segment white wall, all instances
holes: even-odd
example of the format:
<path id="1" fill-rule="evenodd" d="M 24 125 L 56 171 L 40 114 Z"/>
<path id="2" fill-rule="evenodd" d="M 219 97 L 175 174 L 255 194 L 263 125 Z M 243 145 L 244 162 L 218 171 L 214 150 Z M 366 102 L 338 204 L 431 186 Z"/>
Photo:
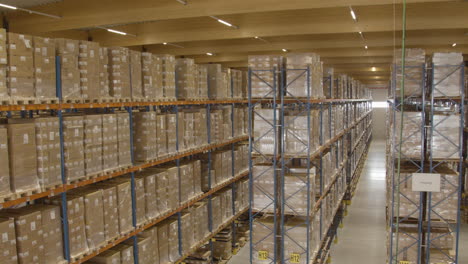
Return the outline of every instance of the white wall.
<path id="1" fill-rule="evenodd" d="M 376 140 L 385 140 L 386 134 L 386 108 L 374 108 L 373 111 L 373 139 Z M 372 90 L 373 101 L 386 101 L 387 99 L 387 93 L 388 93 L 387 89 L 372 89 L 371 92 Z"/>

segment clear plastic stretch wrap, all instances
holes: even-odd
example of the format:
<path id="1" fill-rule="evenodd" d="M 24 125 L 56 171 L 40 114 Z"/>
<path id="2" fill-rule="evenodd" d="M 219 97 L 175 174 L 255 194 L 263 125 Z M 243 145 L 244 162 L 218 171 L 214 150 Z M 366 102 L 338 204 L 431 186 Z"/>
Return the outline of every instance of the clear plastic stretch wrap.
<path id="1" fill-rule="evenodd" d="M 400 92 L 402 88 L 402 81 L 404 77 L 404 98 L 410 97 L 414 97 L 418 98 L 422 96 L 423 90 L 423 82 L 425 74 L 425 49 L 414 49 L 405 49 L 405 63 L 404 76 L 403 75 L 403 69 L 401 68 L 402 60 L 402 50 L 400 49 L 396 50 L 394 60 L 394 66 L 393 70 L 397 72 L 392 75 L 396 77 L 391 81 L 395 82 L 395 97 L 400 97 Z"/>
<path id="2" fill-rule="evenodd" d="M 278 133 L 274 131 L 278 132 L 278 127 L 273 127 L 274 121 L 274 112 L 276 111 L 276 118 L 280 117 L 279 116 L 279 110 L 267 109 L 261 109 L 259 108 L 254 111 L 259 114 L 254 114 L 254 133 L 253 137 L 255 138 L 254 152 L 260 152 L 264 154 L 268 154 L 272 155 L 276 152 L 275 147 L 278 148 L 278 144 L 274 144 L 280 139 L 274 136 L 278 137 Z"/>
<path id="3" fill-rule="evenodd" d="M 272 98 L 276 95 L 279 96 L 279 85 L 280 81 L 279 74 L 283 66 L 284 62 L 282 56 L 269 55 L 252 55 L 248 57 L 248 63 L 249 67 L 252 71 L 251 82 L 251 94 L 252 98 Z M 275 87 L 276 91 L 272 91 Z"/>
<path id="4" fill-rule="evenodd" d="M 324 97 L 323 90 L 323 65 L 320 60 L 320 56 L 314 53 L 289 53 L 286 58 L 286 76 L 287 86 L 286 88 L 287 92 L 286 96 L 299 97 L 322 98 Z M 307 69 L 309 69 L 309 74 L 307 73 Z"/>
<path id="5" fill-rule="evenodd" d="M 438 160 L 443 159 L 459 159 L 460 151 L 460 146 L 463 142 L 460 142 L 460 115 L 456 114 L 447 115 L 441 114 L 434 114 L 433 119 L 433 128 L 430 132 L 431 144 L 430 148 L 432 159 Z"/>
<path id="6" fill-rule="evenodd" d="M 408 159 L 409 158 L 417 159 L 421 158 L 422 146 L 422 134 L 421 136 L 422 129 L 421 125 L 422 119 L 422 114 L 419 112 L 406 112 L 405 110 L 403 120 L 403 128 L 401 150 L 402 158 Z M 393 146 L 395 151 L 398 151 L 400 139 L 401 121 L 401 113 L 397 112 L 395 115 L 394 125 L 395 135 L 389 135 L 395 138 L 395 145 Z"/>
<path id="7" fill-rule="evenodd" d="M 434 53 L 432 57 L 434 79 L 433 80 L 434 88 L 433 95 L 435 98 L 442 97 L 457 97 L 461 96 L 461 89 L 463 82 L 462 78 L 464 69 L 463 64 L 463 57 L 462 53 L 454 53 Z"/>

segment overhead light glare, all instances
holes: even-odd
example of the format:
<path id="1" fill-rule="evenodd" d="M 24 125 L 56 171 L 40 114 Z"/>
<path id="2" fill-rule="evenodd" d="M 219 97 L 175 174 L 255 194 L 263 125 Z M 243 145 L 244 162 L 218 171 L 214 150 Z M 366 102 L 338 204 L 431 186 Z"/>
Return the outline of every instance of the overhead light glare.
<path id="1" fill-rule="evenodd" d="M 229 27 L 234 27 L 232 28 L 238 29 L 239 27 L 232 24 L 228 22 L 218 18 L 214 16 L 209 16 L 212 18 L 218 21 L 218 22 L 223 24 Z"/>
<path id="2" fill-rule="evenodd" d="M 260 37 L 256 36 L 253 38 L 257 39 Z"/>
<path id="3" fill-rule="evenodd" d="M 352 8 L 351 6 L 350 8 L 350 13 L 352 17 L 352 18 L 356 23 L 357 21 L 357 17 L 353 9 Z"/>
<path id="4" fill-rule="evenodd" d="M 111 29 L 107 29 L 108 32 L 110 32 L 122 35 L 126 35 L 128 34 L 124 32 Z"/>
<path id="5" fill-rule="evenodd" d="M 167 42 L 163 42 L 163 45 L 167 45 L 168 43 Z"/>
<path id="6" fill-rule="evenodd" d="M 188 4 L 187 1 L 183 0 L 175 0 L 178 2 L 184 5 L 187 5 Z"/>
<path id="7" fill-rule="evenodd" d="M 287 52 L 288 50 L 283 48 L 282 50 L 283 52 Z"/>
<path id="8" fill-rule="evenodd" d="M 211 56 L 213 56 L 213 53 L 208 52 L 207 54 L 206 52 L 206 55 Z"/>
<path id="9" fill-rule="evenodd" d="M 270 43 L 270 42 L 258 36 L 255 36 L 254 38 L 262 41 L 266 43 Z"/>
<path id="10" fill-rule="evenodd" d="M 455 47 L 457 44 L 458 43 L 454 43 L 453 42 L 452 47 Z"/>
<path id="11" fill-rule="evenodd" d="M 366 44 L 365 49 L 368 49 L 368 46 Z"/>
<path id="12" fill-rule="evenodd" d="M 2 7 L 10 9 L 16 10 L 19 8 L 16 7 L 4 4 L 0 4 L 0 7 Z"/>
<path id="13" fill-rule="evenodd" d="M 164 45 L 172 46 L 180 48 L 185 48 L 183 46 L 171 43 L 165 42 L 161 43 Z"/>
<path id="14" fill-rule="evenodd" d="M 372 67 L 371 70 L 372 71 L 376 72 L 374 71 L 376 71 L 376 67 Z"/>

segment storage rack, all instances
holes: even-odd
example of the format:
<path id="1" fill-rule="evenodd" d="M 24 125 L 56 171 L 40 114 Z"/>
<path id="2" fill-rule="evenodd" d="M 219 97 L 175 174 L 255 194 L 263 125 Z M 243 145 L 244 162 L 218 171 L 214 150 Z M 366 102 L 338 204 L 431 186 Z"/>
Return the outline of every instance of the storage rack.
<path id="1" fill-rule="evenodd" d="M 249 69 L 249 112 L 250 198 L 250 263 L 261 260 L 265 263 L 325 263 L 329 257 L 331 242 L 336 235 L 338 226 L 341 221 L 346 206 L 345 199 L 350 200 L 356 185 L 350 185 L 356 182 L 359 177 L 371 137 L 371 110 L 361 116 L 355 111 L 353 117 L 347 120 L 348 112 L 357 103 L 365 103 L 370 110 L 370 99 L 312 99 L 310 86 L 311 70 L 309 66 L 305 69 L 277 69 L 261 70 Z M 311 131 L 311 112 L 312 108 L 320 110 L 320 136 L 318 149 L 312 149 L 310 132 L 305 138 L 300 139 L 303 149 L 295 155 L 287 154 L 285 150 L 285 136 L 291 121 L 287 122 L 285 118 L 285 112 L 290 108 L 298 109 L 299 114 L 294 117 L 293 122 L 301 113 L 307 115 L 307 131 Z M 285 177 L 290 161 L 295 158 L 306 158 L 306 164 L 305 168 L 307 180 L 302 180 L 303 186 L 289 197 L 285 193 Z M 326 227 L 322 220 L 321 205 L 342 173 L 346 182 L 346 190 L 341 196 L 333 214 L 332 220 Z M 336 171 L 329 186 L 325 188 L 322 167 L 323 154 L 339 142 L 341 140 L 341 149 L 335 149 L 349 155 L 339 164 L 334 164 Z M 307 207 L 302 223 L 289 228 L 285 225 L 285 219 L 295 213 L 294 206 L 287 201 L 301 190 L 307 190 Z M 332 137 L 331 131 L 331 111 L 334 104 L 345 106 L 344 130 Z M 273 228 L 264 226 L 269 231 L 260 238 L 254 241 L 253 236 L 253 224 L 256 218 L 266 214 L 273 218 Z M 288 92 L 286 88 L 298 80 L 302 75 L 307 81 L 307 98 L 298 98 Z M 311 233 L 313 228 L 313 218 L 319 214 L 320 241 L 317 253 L 312 252 L 310 242 Z M 273 193 L 265 193 L 255 180 L 268 172 L 273 172 Z M 310 192 L 313 185 L 309 177 L 312 165 L 319 169 L 315 172 L 320 179 L 320 191 L 317 202 Z M 301 225 L 306 225 L 306 244 L 305 248 L 293 237 L 286 234 Z M 262 98 L 252 98 L 252 80 L 259 82 L 270 89 Z M 257 187 L 269 204 L 262 209 L 253 209 L 254 192 Z M 273 154 L 255 147 L 266 136 L 273 137 Z M 254 134 L 254 118 L 262 119 L 268 128 L 263 134 Z M 301 248 L 289 256 L 284 253 L 285 239 Z M 273 240 L 273 252 L 255 249 L 258 245 L 268 239 Z M 365 129 L 361 135 L 355 138 L 350 134 L 360 123 L 366 123 Z M 262 170 L 254 175 L 254 157 L 262 159 Z M 285 77 L 288 72 L 296 73 L 294 80 L 285 82 Z M 323 114 L 326 110 L 330 115 L 328 124 L 323 123 Z M 329 129 L 329 140 L 325 142 L 323 132 L 327 125 Z M 324 77 L 329 83 L 328 87 L 332 96 L 333 82 L 330 77 Z M 265 76 L 265 72 L 272 76 L 272 82 L 265 81 L 261 76 Z M 348 149 L 344 148 L 343 140 L 349 140 Z M 356 150 L 359 145 L 364 146 L 361 152 L 357 154 Z M 352 164 L 351 157 L 355 157 L 356 163 Z M 286 212 L 286 209 L 293 212 Z M 261 107 L 262 111 L 257 110 Z M 269 165 L 265 164 L 267 160 Z"/>
<path id="2" fill-rule="evenodd" d="M 387 202 L 388 210 L 389 239 L 388 246 L 388 263 L 394 263 L 427 264 L 436 262 L 447 263 L 458 263 L 458 251 L 461 216 L 461 202 L 464 171 L 463 155 L 464 105 L 465 100 L 464 89 L 464 65 L 437 65 L 431 64 L 428 69 L 425 64 L 408 66 L 394 65 L 392 73 L 391 99 L 388 100 L 390 112 L 389 118 L 392 124 L 389 133 L 387 159 L 387 177 L 389 201 Z M 447 193 L 444 198 L 434 197 L 432 192 L 420 192 L 413 198 L 403 189 L 411 184 L 415 173 L 430 173 L 443 174 L 440 169 L 447 165 L 458 178 L 455 182 L 445 179 L 447 184 L 440 189 L 455 187 L 455 191 Z M 400 146 L 419 139 L 419 155 L 408 155 L 401 153 L 401 162 L 412 169 L 405 171 L 405 176 L 398 174 L 398 157 Z M 397 90 L 397 72 L 405 72 L 403 78 L 420 84 L 420 93 L 406 94 L 402 99 Z M 417 114 L 417 118 L 412 118 L 410 124 L 420 128 L 410 133 L 404 133 L 400 140 L 397 121 L 402 111 Z M 445 95 L 443 81 L 449 78 L 456 78 L 456 74 L 460 74 L 459 96 L 453 97 Z M 455 141 L 439 130 L 444 126 L 443 122 L 452 117 L 456 119 L 459 127 L 458 137 Z M 443 137 L 448 148 L 452 147 L 455 151 L 446 158 L 435 158 L 436 151 L 434 141 L 435 137 Z M 439 213 L 447 204 L 443 203 L 452 199 L 458 201 L 456 219 L 446 219 Z M 449 253 L 445 248 L 441 248 L 439 239 L 445 239 L 449 240 L 452 235 L 454 247 Z M 400 212 L 400 201 L 413 204 L 414 210 L 405 214 Z M 401 235 L 411 241 L 403 248 L 397 244 Z M 435 69 L 447 72 L 445 76 L 434 78 Z M 434 120 L 435 114 L 444 115 L 442 120 Z M 408 254 L 416 254 L 415 259 L 408 259 Z M 421 75 L 414 75 L 415 70 L 420 71 Z M 442 96 L 435 97 L 436 92 Z M 447 110 L 447 105 L 452 108 Z"/>
<path id="3" fill-rule="evenodd" d="M 182 158 L 208 152 L 210 168 L 211 168 L 211 152 L 220 147 L 231 146 L 232 158 L 234 155 L 234 147 L 238 143 L 248 140 L 248 136 L 240 136 L 234 137 L 234 124 L 239 121 L 234 120 L 234 112 L 231 113 L 232 131 L 232 139 L 221 142 L 210 142 L 210 130 L 211 122 L 209 114 L 212 105 L 231 105 L 231 111 L 237 105 L 247 104 L 247 100 L 223 99 L 225 100 L 169 101 L 85 103 L 66 103 L 60 102 L 49 104 L 40 104 L 0 105 L 0 113 L 5 111 L 8 118 L 12 112 L 19 111 L 22 117 L 33 116 L 34 112 L 40 110 L 49 111 L 59 117 L 60 129 L 60 140 L 62 184 L 60 186 L 41 191 L 21 195 L 13 194 L 7 197 L 3 197 L 0 208 L 9 208 L 26 203 L 32 202 L 38 199 L 60 195 L 61 200 L 64 253 L 67 262 L 77 264 L 82 263 L 124 241 L 128 239 L 133 239 L 133 248 L 135 263 L 138 264 L 138 254 L 137 235 L 147 229 L 174 215 L 178 215 L 179 235 L 179 249 L 180 259 L 175 263 L 180 263 L 199 246 L 207 242 L 212 243 L 211 238 L 227 226 L 232 224 L 233 229 L 235 229 L 234 221 L 248 209 L 236 208 L 235 201 L 235 184 L 248 176 L 248 170 L 234 175 L 234 159 L 232 159 L 232 173 L 231 178 L 215 186 L 211 184 L 209 176 L 209 190 L 195 197 L 169 212 L 137 227 L 136 218 L 135 172 L 164 163 L 175 161 L 178 167 Z M 186 151 L 179 151 L 178 136 L 176 145 L 177 153 L 173 155 L 148 162 L 140 163 L 135 162 L 133 155 L 133 133 L 130 134 L 130 144 L 132 165 L 122 168 L 106 174 L 72 183 L 68 183 L 65 177 L 63 125 L 63 112 L 72 112 L 82 109 L 94 109 L 98 111 L 102 109 L 107 109 L 111 112 L 124 109 L 129 113 L 129 129 L 131 133 L 133 126 L 132 114 L 133 110 L 143 107 L 148 110 L 161 106 L 170 107 L 172 112 L 178 113 L 180 106 L 199 105 L 205 107 L 208 114 L 207 120 L 208 144 Z M 70 246 L 67 210 L 67 192 L 71 190 L 120 176 L 130 173 L 131 177 L 132 218 L 133 226 L 132 231 L 119 237 L 100 248 L 76 258 L 70 257 Z M 182 255 L 181 215 L 181 211 L 204 199 L 208 199 L 209 217 L 209 234 L 186 254 Z M 224 188 L 231 186 L 233 194 L 232 203 L 233 216 L 223 223 L 217 230 L 213 230 L 212 221 L 211 196 Z M 61 62 L 60 57 L 56 55 L 56 89 L 57 97 L 61 98 Z M 179 176 L 179 188 L 182 183 Z M 177 134 L 179 130 L 175 129 Z"/>

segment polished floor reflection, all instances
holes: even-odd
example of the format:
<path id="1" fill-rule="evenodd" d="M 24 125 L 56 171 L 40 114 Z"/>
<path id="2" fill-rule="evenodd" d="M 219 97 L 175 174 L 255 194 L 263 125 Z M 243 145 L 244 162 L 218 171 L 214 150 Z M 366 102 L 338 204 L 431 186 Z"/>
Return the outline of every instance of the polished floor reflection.
<path id="1" fill-rule="evenodd" d="M 333 245 L 332 252 L 332 264 L 360 264 L 364 263 L 375 264 L 386 264 L 386 231 L 385 208 L 386 204 L 385 199 L 385 141 L 373 141 L 370 148 L 368 156 L 356 193 L 348 210 L 348 214 L 345 218 L 343 228 L 338 230 L 338 243 Z M 459 264 L 468 264 L 468 230 L 468 225 L 463 225 L 460 237 Z M 248 243 L 241 251 L 228 262 L 231 264 L 245 264 L 250 262 Z"/>

